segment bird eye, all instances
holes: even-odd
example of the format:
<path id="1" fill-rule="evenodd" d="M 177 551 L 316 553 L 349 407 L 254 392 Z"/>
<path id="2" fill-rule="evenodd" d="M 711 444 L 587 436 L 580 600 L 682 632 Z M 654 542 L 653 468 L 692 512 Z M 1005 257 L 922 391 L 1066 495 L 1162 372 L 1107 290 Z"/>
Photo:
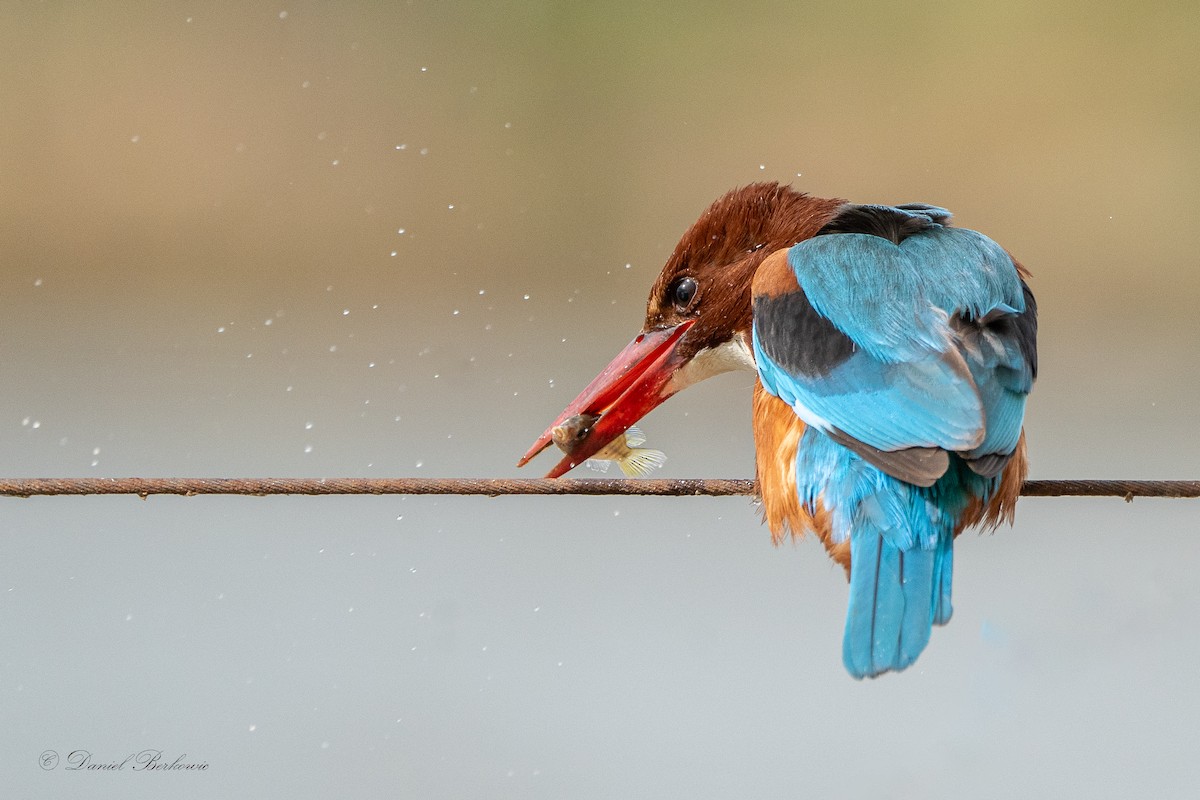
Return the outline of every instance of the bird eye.
<path id="1" fill-rule="evenodd" d="M 684 277 L 677 280 L 672 286 L 669 293 L 673 304 L 678 311 L 684 311 L 688 309 L 694 300 L 698 286 L 696 282 L 692 277 Z"/>

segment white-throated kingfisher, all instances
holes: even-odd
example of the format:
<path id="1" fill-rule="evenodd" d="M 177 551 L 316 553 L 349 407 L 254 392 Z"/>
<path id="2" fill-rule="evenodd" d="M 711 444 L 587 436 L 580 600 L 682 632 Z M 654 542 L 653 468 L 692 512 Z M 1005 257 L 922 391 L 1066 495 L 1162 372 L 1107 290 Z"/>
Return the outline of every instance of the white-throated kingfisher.
<path id="1" fill-rule="evenodd" d="M 856 679 L 904 669 L 919 657 L 935 625 L 950 621 L 954 537 L 968 526 L 1010 521 L 1028 467 L 1022 426 L 1026 401 L 1036 375 L 1036 302 L 1024 279 L 1029 275 L 1005 250 L 981 233 L 949 226 L 950 212 L 928 205 L 860 205 L 808 196 L 787 186 L 763 182 L 732 191 L 714 202 L 682 237 L 651 290 L 643 329 L 540 437 L 519 464 L 525 464 L 549 444 L 553 426 L 581 413 L 597 417 L 586 438 L 546 476 L 556 478 L 594 454 L 674 393 L 710 376 L 738 368 L 757 372 L 752 406 L 757 470 L 764 517 L 775 541 L 813 531 L 848 573 L 850 590 L 843 645 L 843 664 Z"/>

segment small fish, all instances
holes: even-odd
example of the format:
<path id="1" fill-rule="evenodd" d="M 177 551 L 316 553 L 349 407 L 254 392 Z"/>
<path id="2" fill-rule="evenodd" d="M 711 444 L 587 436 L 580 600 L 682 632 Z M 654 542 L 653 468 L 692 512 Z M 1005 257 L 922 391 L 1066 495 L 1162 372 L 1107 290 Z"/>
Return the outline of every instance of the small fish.
<path id="1" fill-rule="evenodd" d="M 646 441 L 644 434 L 637 427 L 630 427 L 623 435 L 619 436 L 584 463 L 590 467 L 606 473 L 610 461 L 616 461 L 624 474 L 630 477 L 644 476 L 664 464 L 666 457 L 662 451 L 638 447 Z M 551 436 L 554 443 L 562 450 L 569 455 L 579 447 L 586 439 L 599 416 L 587 414 L 581 414 L 572 417 L 552 429 Z"/>

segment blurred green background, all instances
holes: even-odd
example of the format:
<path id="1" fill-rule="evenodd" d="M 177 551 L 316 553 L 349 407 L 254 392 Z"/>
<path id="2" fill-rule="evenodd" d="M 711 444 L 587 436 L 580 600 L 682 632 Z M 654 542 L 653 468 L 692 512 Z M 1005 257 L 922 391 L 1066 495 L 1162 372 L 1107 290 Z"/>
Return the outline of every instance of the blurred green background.
<path id="1" fill-rule="evenodd" d="M 935 202 L 1002 243 L 1031 269 L 1041 309 L 1041 376 L 1027 420 L 1034 477 L 1195 478 L 1200 225 L 1200 6 L 1180 3 L 466 3 L 3 3 L 0 24 L 0 473 L 12 476 L 537 476 L 554 462 L 546 455 L 521 474 L 512 466 L 538 433 L 639 327 L 647 289 L 685 227 L 721 192 L 752 181 L 775 180 L 859 202 Z M 774 549 L 746 499 L 530 498 L 154 498 L 15 499 L 0 503 L 0 780 L 9 797 L 996 797 L 1187 797 L 1200 789 L 1195 730 L 1200 507 L 1183 501 L 1025 500 L 1014 529 L 959 542 L 955 618 L 908 673 L 856 684 L 839 664 L 845 581 L 811 542 Z M 727 375 L 678 396 L 644 422 L 651 444 L 670 455 L 663 476 L 751 476 L 750 375 Z M 67 772 L 66 753 L 83 749 L 108 762 L 149 747 L 211 764 L 203 775 Z M 38 768 L 45 749 L 62 752 L 63 766 Z"/>

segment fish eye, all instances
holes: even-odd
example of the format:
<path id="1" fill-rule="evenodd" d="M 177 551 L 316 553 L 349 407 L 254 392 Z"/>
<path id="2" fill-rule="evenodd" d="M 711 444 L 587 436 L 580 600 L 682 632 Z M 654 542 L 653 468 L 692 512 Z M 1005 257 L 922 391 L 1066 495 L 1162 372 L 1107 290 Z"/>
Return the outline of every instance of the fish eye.
<path id="1" fill-rule="evenodd" d="M 698 286 L 696 281 L 690 277 L 684 277 L 675 281 L 669 290 L 669 295 L 674 306 L 679 311 L 686 311 L 691 305 L 695 297 Z"/>

